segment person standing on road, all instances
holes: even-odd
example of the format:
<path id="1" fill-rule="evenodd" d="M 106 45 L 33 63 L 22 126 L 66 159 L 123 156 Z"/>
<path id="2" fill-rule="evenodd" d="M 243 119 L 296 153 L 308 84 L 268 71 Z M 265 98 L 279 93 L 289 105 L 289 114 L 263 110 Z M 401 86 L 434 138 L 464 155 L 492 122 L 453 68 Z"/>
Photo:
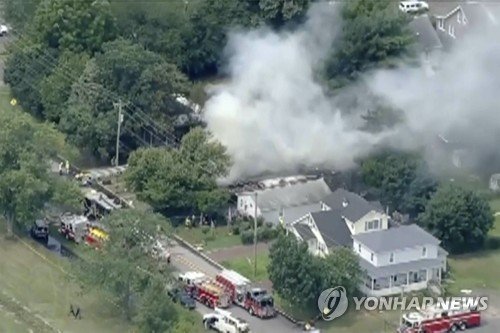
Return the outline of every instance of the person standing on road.
<path id="1" fill-rule="evenodd" d="M 58 167 L 59 175 L 62 176 L 63 172 L 63 162 L 60 162 Z"/>
<path id="2" fill-rule="evenodd" d="M 65 162 L 65 170 L 67 175 L 69 175 L 70 168 L 69 163 L 69 162 L 67 159 Z"/>

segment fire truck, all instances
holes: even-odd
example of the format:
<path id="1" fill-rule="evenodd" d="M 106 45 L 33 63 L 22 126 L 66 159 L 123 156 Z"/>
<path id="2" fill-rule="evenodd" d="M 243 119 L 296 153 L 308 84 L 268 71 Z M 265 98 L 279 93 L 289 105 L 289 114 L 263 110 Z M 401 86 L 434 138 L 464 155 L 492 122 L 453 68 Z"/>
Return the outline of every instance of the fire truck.
<path id="1" fill-rule="evenodd" d="M 103 242 L 107 240 L 109 236 L 108 235 L 104 228 L 94 224 L 95 225 L 89 225 L 85 238 L 85 240 L 86 244 L 94 247 L 99 248 Z"/>
<path id="2" fill-rule="evenodd" d="M 418 312 L 413 312 L 402 315 L 400 328 L 396 331 L 399 333 L 435 333 L 463 331 L 472 327 L 479 326 L 481 321 L 480 313 L 477 309 L 477 307 L 472 307 L 462 304 L 456 309 L 450 309 L 446 306 L 434 306 L 419 310 Z"/>
<path id="3" fill-rule="evenodd" d="M 231 299 L 229 294 L 224 286 L 217 282 L 206 277 L 203 273 L 195 272 L 188 272 L 179 275 L 179 281 L 184 284 L 186 291 L 194 298 L 201 303 L 211 308 L 225 308 L 230 305 Z"/>
<path id="4" fill-rule="evenodd" d="M 84 241 L 88 231 L 89 220 L 85 216 L 69 214 L 63 214 L 60 218 L 59 232 L 69 240 L 75 241 L 77 243 Z"/>
<path id="5" fill-rule="evenodd" d="M 270 318 L 275 317 L 277 313 L 274 308 L 274 302 L 273 298 L 265 289 L 252 287 L 251 283 L 248 279 L 236 272 L 231 270 L 224 270 L 216 276 L 216 281 L 225 286 L 229 292 L 231 297 L 231 301 L 247 310 L 252 315 L 254 315 L 260 318 Z"/>
<path id="6" fill-rule="evenodd" d="M 216 308 L 214 313 L 203 315 L 203 324 L 206 329 L 211 329 L 223 333 L 249 333 L 250 331 L 249 324 L 241 318 L 234 317 L 230 312 L 217 308 Z"/>

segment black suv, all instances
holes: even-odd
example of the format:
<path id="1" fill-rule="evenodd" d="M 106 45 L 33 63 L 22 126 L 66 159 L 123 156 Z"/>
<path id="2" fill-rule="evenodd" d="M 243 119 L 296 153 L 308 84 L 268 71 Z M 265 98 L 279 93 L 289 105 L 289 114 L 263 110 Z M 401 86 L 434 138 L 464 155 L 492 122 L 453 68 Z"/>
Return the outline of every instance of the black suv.
<path id="1" fill-rule="evenodd" d="M 196 305 L 196 303 L 194 299 L 186 292 L 185 291 L 178 288 L 173 288 L 168 291 L 168 295 L 172 298 L 173 302 L 175 303 L 179 302 L 180 305 L 190 310 L 195 309 Z"/>
<path id="2" fill-rule="evenodd" d="M 46 242 L 48 241 L 49 233 L 49 228 L 48 224 L 45 220 L 39 219 L 38 218 L 33 224 L 30 230 L 31 237 L 35 239 L 42 240 Z"/>

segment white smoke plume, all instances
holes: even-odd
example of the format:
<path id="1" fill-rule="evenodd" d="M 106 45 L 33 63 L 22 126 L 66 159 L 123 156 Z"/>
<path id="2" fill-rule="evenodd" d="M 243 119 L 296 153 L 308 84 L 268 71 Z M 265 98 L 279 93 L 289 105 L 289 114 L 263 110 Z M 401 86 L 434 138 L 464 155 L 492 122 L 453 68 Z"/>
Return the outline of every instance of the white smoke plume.
<path id="1" fill-rule="evenodd" d="M 205 105 L 205 117 L 208 127 L 227 148 L 234 164 L 230 178 L 257 175 L 261 173 L 292 170 L 301 165 L 327 165 L 343 168 L 351 166 L 354 158 L 367 152 L 379 140 L 371 135 L 356 130 L 354 124 L 359 118 L 347 118 L 341 115 L 335 104 L 325 93 L 322 86 L 315 80 L 315 71 L 330 49 L 340 28 L 340 20 L 337 7 L 326 4 L 319 4 L 311 8 L 307 22 L 296 32 L 279 34 L 264 30 L 231 34 L 227 47 L 229 82 L 222 84 L 211 91 L 212 96 Z"/>
<path id="2" fill-rule="evenodd" d="M 226 146 L 234 164 L 229 179 L 259 175 L 265 173 L 293 171 L 302 166 L 328 167 L 340 170 L 352 166 L 356 158 L 367 154 L 382 143 L 401 148 L 415 148 L 439 134 L 445 134 L 454 128 L 464 140 L 471 137 L 472 129 L 481 128 L 482 142 L 499 129 L 500 112 L 495 108 L 498 104 L 496 96 L 500 81 L 500 48 L 498 31 L 476 33 L 463 41 L 464 46 L 444 56 L 443 67 L 431 78 L 420 68 L 401 67 L 397 69 L 370 73 L 361 81 L 373 92 L 404 112 L 404 123 L 390 132 L 372 134 L 359 130 L 361 123 L 361 113 L 365 113 L 369 107 L 369 96 L 360 84 L 338 92 L 335 98 L 328 95 L 315 76 L 315 71 L 327 55 L 341 30 L 339 7 L 320 3 L 313 6 L 304 25 L 294 32 L 280 33 L 264 30 L 231 34 L 226 50 L 228 62 L 227 69 L 230 79 L 210 91 L 211 96 L 205 105 L 204 113 L 209 130 Z M 351 106 L 348 111 L 339 101 L 346 96 L 357 96 L 358 101 L 364 101 L 365 105 Z"/>

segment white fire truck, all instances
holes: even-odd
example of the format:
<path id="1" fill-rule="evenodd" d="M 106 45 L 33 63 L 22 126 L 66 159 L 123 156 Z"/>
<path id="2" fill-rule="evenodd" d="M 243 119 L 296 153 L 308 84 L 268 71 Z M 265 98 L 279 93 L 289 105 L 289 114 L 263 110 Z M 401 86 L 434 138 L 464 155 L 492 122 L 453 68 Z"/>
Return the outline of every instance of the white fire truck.
<path id="1" fill-rule="evenodd" d="M 260 318 L 270 318 L 276 316 L 276 312 L 274 308 L 274 302 L 273 298 L 265 289 L 252 287 L 251 283 L 248 279 L 236 272 L 231 270 L 224 270 L 216 276 L 216 281 L 225 286 L 230 293 L 231 301 L 247 310 L 252 315 L 254 315 Z"/>
<path id="2" fill-rule="evenodd" d="M 250 329 L 248 323 L 241 319 L 233 316 L 230 312 L 217 308 L 216 308 L 214 313 L 203 315 L 203 324 L 206 329 L 211 329 L 223 333 L 249 333 Z"/>
<path id="3" fill-rule="evenodd" d="M 438 305 L 419 310 L 419 311 L 405 314 L 401 319 L 401 325 L 397 332 L 400 333 L 435 333 L 463 331 L 472 327 L 479 326 L 481 322 L 481 317 L 477 307 L 470 307 L 463 304 L 457 308 L 451 309 L 445 305 L 441 306 Z"/>
<path id="4" fill-rule="evenodd" d="M 211 308 L 225 308 L 229 306 L 231 301 L 230 295 L 226 290 L 224 286 L 217 282 L 206 277 L 203 273 L 195 272 L 187 272 L 179 275 L 179 281 L 184 284 L 187 292 L 194 298 L 201 303 Z"/>

